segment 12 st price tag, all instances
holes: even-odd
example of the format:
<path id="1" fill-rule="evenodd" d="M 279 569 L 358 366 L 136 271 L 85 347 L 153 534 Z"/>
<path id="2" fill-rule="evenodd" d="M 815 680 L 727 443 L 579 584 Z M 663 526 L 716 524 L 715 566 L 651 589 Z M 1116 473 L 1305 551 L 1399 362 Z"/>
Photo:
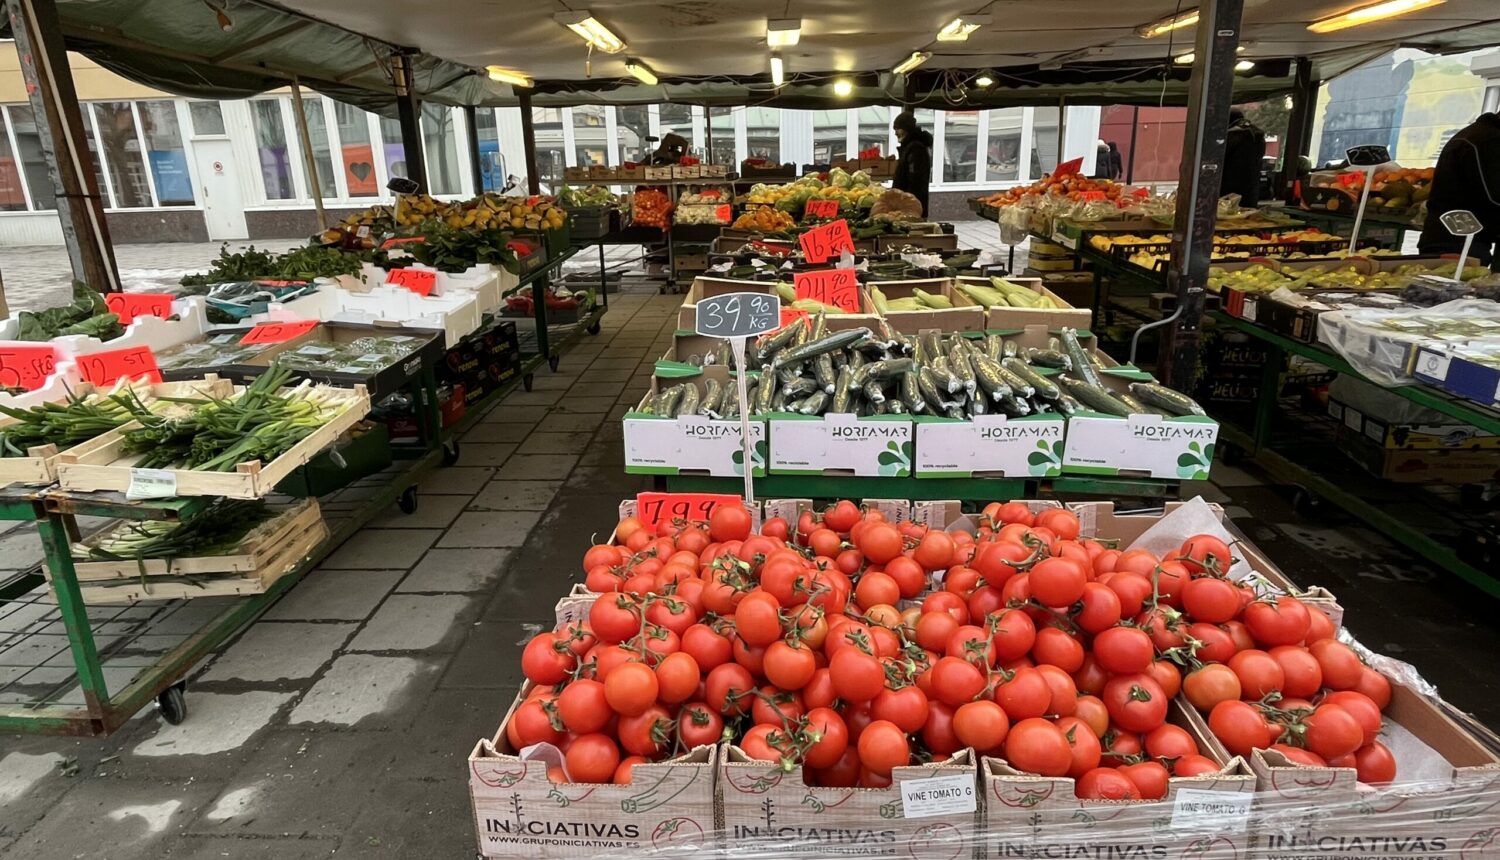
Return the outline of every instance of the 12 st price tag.
<path id="1" fill-rule="evenodd" d="M 76 357 L 75 361 L 84 380 L 100 386 L 111 385 L 121 378 L 145 378 L 148 382 L 158 383 L 163 380 L 154 355 L 148 347 L 138 346 L 129 348 L 93 353 Z"/>
<path id="2" fill-rule="evenodd" d="M 652 532 L 661 521 L 688 520 L 707 520 L 714 510 L 721 505 L 744 506 L 743 498 L 733 494 L 671 493 L 645 492 L 637 495 L 636 516 Z"/>
<path id="3" fill-rule="evenodd" d="M 424 297 L 431 295 L 436 283 L 436 272 L 406 268 L 398 268 L 391 271 L 387 277 L 387 283 L 405 288 Z"/>
<path id="4" fill-rule="evenodd" d="M 805 205 L 805 214 L 810 217 L 825 218 L 837 218 L 839 211 L 839 201 L 828 199 L 809 199 Z"/>
<path id="5" fill-rule="evenodd" d="M 169 470 L 138 468 L 132 468 L 126 494 L 127 499 L 146 499 L 175 497 L 177 493 L 177 483 L 175 473 Z"/>
<path id="6" fill-rule="evenodd" d="M 901 781 L 900 785 L 903 815 L 907 819 L 976 812 L 977 798 L 973 780 L 967 775 L 954 775 Z"/>
<path id="7" fill-rule="evenodd" d="M 859 313 L 858 280 L 855 271 L 851 269 L 832 269 L 794 273 L 794 290 L 798 299 L 808 298 L 827 305 L 831 305 L 850 313 Z"/>
<path id="8" fill-rule="evenodd" d="M 255 326 L 240 340 L 240 344 L 270 344 L 281 343 L 308 332 L 319 324 L 317 320 L 303 320 L 297 321 L 266 323 Z"/>
<path id="9" fill-rule="evenodd" d="M 846 220 L 840 219 L 806 231 L 799 236 L 799 244 L 808 261 L 812 263 L 821 263 L 845 251 L 852 254 L 855 250 L 853 240 Z"/>
<path id="10" fill-rule="evenodd" d="M 57 358 L 55 349 L 49 345 L 0 348 L 0 386 L 13 389 L 17 387 L 31 392 L 41 388 L 55 371 Z"/>
<path id="11" fill-rule="evenodd" d="M 165 319 L 171 315 L 172 296 L 166 294 L 144 293 L 110 293 L 105 295 L 105 302 L 109 310 L 117 315 L 122 325 L 128 325 L 140 316 L 154 316 Z"/>
<path id="12" fill-rule="evenodd" d="M 757 293 L 737 292 L 699 299 L 696 305 L 695 330 L 698 335 L 727 338 L 744 338 L 775 330 L 780 327 L 780 302 L 777 296 Z"/>

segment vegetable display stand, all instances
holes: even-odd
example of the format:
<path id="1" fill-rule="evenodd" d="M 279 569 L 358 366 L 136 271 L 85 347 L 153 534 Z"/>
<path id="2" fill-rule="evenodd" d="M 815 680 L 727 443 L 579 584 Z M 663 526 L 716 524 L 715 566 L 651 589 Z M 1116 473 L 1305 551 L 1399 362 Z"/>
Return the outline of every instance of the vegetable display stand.
<path id="1" fill-rule="evenodd" d="M 1213 315 L 1216 324 L 1251 335 L 1266 344 L 1267 349 L 1251 427 L 1220 423 L 1223 458 L 1232 465 L 1240 457 L 1251 459 L 1276 481 L 1297 488 L 1296 505 L 1304 513 L 1313 514 L 1322 502 L 1336 507 L 1396 541 L 1434 565 L 1455 574 L 1490 595 L 1500 597 L 1500 570 L 1483 560 L 1486 552 L 1493 553 L 1493 520 L 1475 516 L 1461 501 L 1458 505 L 1414 484 L 1397 484 L 1373 476 L 1361 469 L 1330 443 L 1318 440 L 1320 429 L 1326 437 L 1329 418 L 1294 423 L 1278 406 L 1279 376 L 1287 354 L 1300 355 L 1343 375 L 1364 379 L 1344 358 L 1318 346 L 1297 341 L 1221 312 Z M 1421 384 L 1380 388 L 1388 392 L 1490 433 L 1500 433 L 1500 412 Z"/>
<path id="2" fill-rule="evenodd" d="M 1420 222 L 1413 223 L 1412 217 L 1376 211 L 1372 205 L 1365 213 L 1362 223 L 1360 240 L 1362 244 L 1372 244 L 1380 248 L 1401 249 L 1406 231 L 1418 232 L 1423 228 Z M 1313 226 L 1335 233 L 1348 233 L 1352 231 L 1355 216 L 1353 211 L 1331 211 L 1327 209 L 1304 209 L 1273 204 L 1270 208 L 1283 212 Z"/>
<path id="3" fill-rule="evenodd" d="M 1064 498 L 1077 501 L 1084 498 L 1177 499 L 1181 492 L 1181 483 L 1176 481 L 1114 477 L 980 478 L 851 477 L 846 475 L 768 475 L 755 478 L 755 496 L 765 498 L 793 497 L 823 499 L 837 499 L 852 495 L 868 498 L 898 498 L 925 501 L 955 499 L 963 501 L 985 502 L 1006 498 Z M 680 474 L 656 477 L 658 488 L 671 492 L 736 493 L 743 489 L 743 478 Z"/>

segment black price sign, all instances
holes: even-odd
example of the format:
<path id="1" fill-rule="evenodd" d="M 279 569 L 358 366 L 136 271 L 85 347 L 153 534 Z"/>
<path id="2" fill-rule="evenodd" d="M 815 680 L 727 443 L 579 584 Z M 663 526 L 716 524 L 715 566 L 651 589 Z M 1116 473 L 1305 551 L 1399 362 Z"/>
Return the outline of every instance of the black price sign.
<path id="1" fill-rule="evenodd" d="M 1440 214 L 1440 223 L 1454 236 L 1469 236 L 1483 231 L 1483 225 L 1471 211 L 1465 210 L 1454 210 Z"/>
<path id="2" fill-rule="evenodd" d="M 1346 150 L 1346 157 L 1350 166 L 1373 166 L 1388 163 L 1391 159 L 1389 147 L 1382 145 L 1361 145 Z"/>
<path id="3" fill-rule="evenodd" d="M 725 338 L 744 338 L 775 330 L 781 327 L 779 297 L 760 293 L 739 292 L 701 298 L 696 305 L 696 334 Z"/>

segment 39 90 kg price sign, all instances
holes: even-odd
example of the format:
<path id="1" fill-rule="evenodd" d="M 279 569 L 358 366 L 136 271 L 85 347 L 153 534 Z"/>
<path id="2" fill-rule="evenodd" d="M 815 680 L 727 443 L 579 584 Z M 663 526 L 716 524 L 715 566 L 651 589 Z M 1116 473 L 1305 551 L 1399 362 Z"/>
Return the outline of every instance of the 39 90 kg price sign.
<path id="1" fill-rule="evenodd" d="M 716 508 L 722 505 L 743 506 L 744 502 L 739 496 L 730 494 L 686 493 L 670 493 L 646 492 L 637 495 L 636 515 L 648 530 L 654 531 L 659 522 L 678 520 L 706 520 Z"/>
<path id="2" fill-rule="evenodd" d="M 855 250 L 853 240 L 846 220 L 840 219 L 806 231 L 799 236 L 799 244 L 808 261 L 812 263 L 821 263 L 846 251 L 852 254 Z"/>
<path id="3" fill-rule="evenodd" d="M 780 327 L 780 302 L 778 296 L 756 293 L 738 292 L 701 298 L 696 305 L 695 332 L 700 335 L 727 338 L 744 338 L 775 330 Z"/>
<path id="4" fill-rule="evenodd" d="M 850 313 L 859 313 L 858 286 L 857 275 L 853 269 L 835 269 L 794 273 L 794 290 L 798 299 L 808 298 L 826 305 L 831 305 Z"/>

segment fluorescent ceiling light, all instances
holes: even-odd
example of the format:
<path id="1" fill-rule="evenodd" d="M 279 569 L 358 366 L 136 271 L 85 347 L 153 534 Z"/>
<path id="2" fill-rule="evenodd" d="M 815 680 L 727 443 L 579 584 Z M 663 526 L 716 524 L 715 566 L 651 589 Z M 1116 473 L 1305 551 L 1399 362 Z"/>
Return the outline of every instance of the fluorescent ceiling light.
<path id="1" fill-rule="evenodd" d="M 981 71 L 974 79 L 973 83 L 978 87 L 983 88 L 987 88 L 993 85 L 995 81 L 993 73 L 986 71 Z"/>
<path id="2" fill-rule="evenodd" d="M 776 48 L 795 46 L 800 42 L 801 19 L 768 19 L 767 24 L 766 40 L 769 47 Z"/>
<path id="3" fill-rule="evenodd" d="M 491 80 L 520 87 L 529 88 L 533 86 L 533 80 L 526 75 L 497 66 L 486 66 L 486 72 Z"/>
<path id="4" fill-rule="evenodd" d="M 646 65 L 640 60 L 633 58 L 626 59 L 626 69 L 628 73 L 646 85 L 655 85 L 659 82 L 659 78 L 650 67 Z"/>
<path id="5" fill-rule="evenodd" d="M 622 52 L 627 44 L 605 25 L 593 17 L 588 10 L 555 13 L 554 20 L 567 27 L 597 50 L 612 54 Z"/>
<path id="6" fill-rule="evenodd" d="M 964 41 L 981 26 L 990 22 L 990 16 L 986 14 L 976 14 L 956 18 L 943 27 L 936 35 L 937 41 Z"/>
<path id="7" fill-rule="evenodd" d="M 1441 4 L 1446 0 L 1387 0 L 1377 3 L 1314 22 L 1306 28 L 1315 33 L 1326 33 L 1402 15 Z"/>
<path id="8" fill-rule="evenodd" d="M 1240 60 L 1235 64 L 1234 69 L 1237 72 L 1245 72 L 1255 68 L 1255 63 L 1250 60 Z"/>
<path id="9" fill-rule="evenodd" d="M 783 86 L 785 75 L 783 58 L 778 54 L 772 54 L 770 58 L 770 69 L 772 81 L 774 86 L 779 87 Z"/>
<path id="10" fill-rule="evenodd" d="M 911 55 L 893 68 L 892 73 L 898 75 L 905 75 L 919 67 L 928 60 L 932 56 L 932 52 L 924 52 L 918 51 L 911 54 Z"/>
<path id="11" fill-rule="evenodd" d="M 1173 63 L 1180 65 L 1190 65 L 1194 63 L 1196 58 L 1195 53 L 1190 51 L 1174 58 Z M 1238 45 L 1236 49 L 1236 54 L 1241 54 L 1246 50 L 1246 45 Z"/>
<path id="12" fill-rule="evenodd" d="M 1137 28 L 1135 33 L 1142 38 L 1151 38 L 1163 35 L 1178 29 L 1190 27 L 1196 24 L 1199 19 L 1199 12 L 1196 8 L 1175 15 L 1164 18 Z"/>
<path id="13" fill-rule="evenodd" d="M 841 97 L 846 97 L 852 94 L 853 88 L 852 82 L 847 79 L 838 79 L 833 86 L 834 93 Z"/>

